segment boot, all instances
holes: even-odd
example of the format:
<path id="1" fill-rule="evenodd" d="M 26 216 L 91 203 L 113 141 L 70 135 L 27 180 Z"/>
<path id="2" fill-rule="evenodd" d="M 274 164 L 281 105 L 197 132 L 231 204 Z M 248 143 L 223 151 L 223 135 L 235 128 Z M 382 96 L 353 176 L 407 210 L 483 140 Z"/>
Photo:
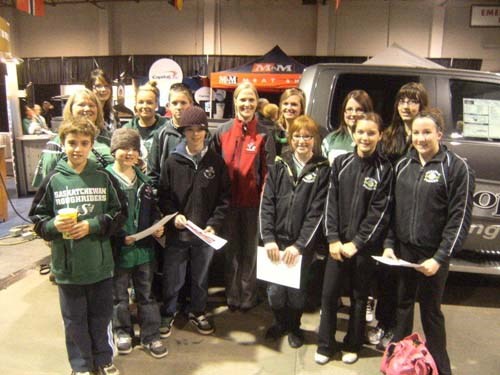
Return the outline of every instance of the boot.
<path id="1" fill-rule="evenodd" d="M 267 330 L 265 336 L 266 340 L 273 341 L 277 340 L 286 334 L 287 328 L 287 321 L 286 319 L 287 311 L 286 307 L 281 309 L 272 309 L 274 317 L 273 325 Z"/>

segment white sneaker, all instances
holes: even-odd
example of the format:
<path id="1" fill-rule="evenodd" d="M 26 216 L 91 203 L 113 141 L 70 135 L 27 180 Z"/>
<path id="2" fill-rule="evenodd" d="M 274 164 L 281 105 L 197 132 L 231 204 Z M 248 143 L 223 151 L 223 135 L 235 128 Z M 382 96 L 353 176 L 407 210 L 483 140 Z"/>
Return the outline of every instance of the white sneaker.
<path id="1" fill-rule="evenodd" d="M 377 327 L 370 327 L 367 331 L 366 337 L 369 344 L 375 345 L 379 344 L 381 340 L 384 335 L 384 329 L 379 326 L 375 326 Z"/>
<path id="2" fill-rule="evenodd" d="M 365 316 L 366 322 L 372 322 L 374 318 L 374 315 L 375 301 L 373 297 L 368 297 L 368 299 L 366 309 L 366 318 Z"/>
<path id="3" fill-rule="evenodd" d="M 342 362 L 346 364 L 351 364 L 355 363 L 358 359 L 358 355 L 357 353 L 349 352 L 343 352 L 342 358 Z"/>
<path id="4" fill-rule="evenodd" d="M 314 359 L 317 364 L 322 365 L 326 364 L 330 359 L 331 358 L 327 356 L 316 352 L 314 356 Z"/>

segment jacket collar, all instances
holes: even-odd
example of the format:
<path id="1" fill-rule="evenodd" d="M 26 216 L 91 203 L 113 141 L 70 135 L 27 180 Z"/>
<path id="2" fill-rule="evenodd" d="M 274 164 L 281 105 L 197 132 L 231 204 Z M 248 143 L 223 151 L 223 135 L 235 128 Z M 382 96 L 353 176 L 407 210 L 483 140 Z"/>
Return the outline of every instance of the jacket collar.
<path id="1" fill-rule="evenodd" d="M 254 135 L 256 134 L 257 124 L 257 116 L 254 116 L 252 120 L 248 122 L 245 122 L 236 117 L 235 118 L 233 123 L 244 135 L 247 134 Z"/>
<path id="2" fill-rule="evenodd" d="M 444 144 L 440 144 L 439 150 L 437 154 L 427 163 L 425 164 L 434 163 L 442 163 L 445 161 L 447 152 L 447 148 Z M 414 161 L 420 164 L 420 159 L 418 153 L 416 149 L 412 147 L 408 152 L 408 156 Z"/>

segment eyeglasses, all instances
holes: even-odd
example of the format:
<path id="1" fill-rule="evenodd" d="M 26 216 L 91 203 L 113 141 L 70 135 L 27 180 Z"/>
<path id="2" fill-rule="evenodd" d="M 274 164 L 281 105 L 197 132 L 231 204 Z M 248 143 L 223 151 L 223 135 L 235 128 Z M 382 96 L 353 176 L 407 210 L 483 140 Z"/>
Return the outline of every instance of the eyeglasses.
<path id="1" fill-rule="evenodd" d="M 110 88 L 110 86 L 108 85 L 103 85 L 99 84 L 97 85 L 93 85 L 93 88 L 97 90 L 105 90 L 103 89 L 109 90 Z"/>
<path id="2" fill-rule="evenodd" d="M 309 135 L 302 135 L 294 134 L 292 137 L 293 140 L 297 141 L 301 139 L 305 141 L 309 141 L 313 139 L 313 136 Z"/>
<path id="3" fill-rule="evenodd" d="M 412 99 L 407 99 L 401 98 L 400 100 L 399 98 L 398 105 L 401 106 L 405 105 L 412 106 L 416 106 L 420 104 L 418 100 Z"/>
<path id="4" fill-rule="evenodd" d="M 365 113 L 366 112 L 362 109 L 360 108 L 356 108 L 348 107 L 350 108 L 345 108 L 344 112 L 350 114 L 355 113 L 356 115 L 360 115 Z"/>

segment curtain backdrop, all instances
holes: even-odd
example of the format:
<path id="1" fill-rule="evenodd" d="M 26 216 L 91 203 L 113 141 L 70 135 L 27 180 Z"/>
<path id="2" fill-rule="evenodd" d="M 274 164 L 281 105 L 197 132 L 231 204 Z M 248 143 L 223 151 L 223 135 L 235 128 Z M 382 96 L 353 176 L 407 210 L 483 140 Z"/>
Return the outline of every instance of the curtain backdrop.
<path id="1" fill-rule="evenodd" d="M 131 82 L 131 78 L 147 76 L 152 63 L 161 58 L 170 58 L 178 63 L 186 77 L 199 75 L 206 76 L 213 72 L 234 68 L 245 64 L 260 56 L 246 56 L 230 55 L 218 56 L 196 55 L 132 55 L 130 56 L 71 57 L 25 58 L 23 63 L 18 66 L 18 80 L 21 88 L 30 82 L 34 84 L 75 84 L 84 83 L 90 71 L 96 68 L 101 68 L 113 79 L 125 78 L 127 82 Z M 324 62 L 339 63 L 362 63 L 369 57 L 359 56 L 291 56 L 306 66 Z M 431 60 L 446 67 L 480 70 L 482 63 L 482 59 L 470 59 L 440 58 Z"/>

